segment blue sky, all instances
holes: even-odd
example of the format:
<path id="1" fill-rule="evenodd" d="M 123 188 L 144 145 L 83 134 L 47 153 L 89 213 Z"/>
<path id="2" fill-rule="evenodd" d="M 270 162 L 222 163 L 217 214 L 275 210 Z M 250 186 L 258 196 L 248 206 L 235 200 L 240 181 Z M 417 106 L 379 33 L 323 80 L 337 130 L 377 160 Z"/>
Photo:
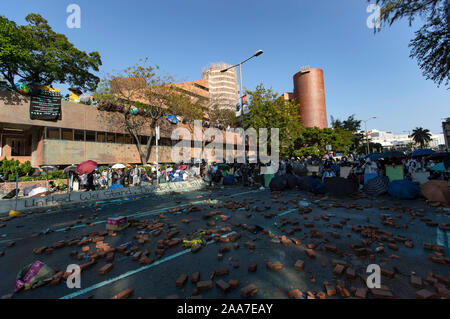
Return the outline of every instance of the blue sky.
<path id="1" fill-rule="evenodd" d="M 22 0 L 18 1 L 1 1 L 0 13 L 22 25 L 27 13 L 40 13 L 47 19 L 54 30 L 65 34 L 78 48 L 88 51 L 100 51 L 103 63 L 100 75 L 135 64 L 139 58 L 148 57 L 151 63 L 159 65 L 164 72 L 172 75 L 179 81 L 200 79 L 202 69 L 212 62 L 237 63 L 259 49 L 264 50 L 264 54 L 245 64 L 243 70 L 245 88 L 252 89 L 261 82 L 280 93 L 293 91 L 293 75 L 304 65 L 321 68 L 324 72 L 328 119 L 330 115 L 342 119 L 354 113 L 358 119 L 366 119 L 374 115 L 378 118 L 368 122 L 368 127 L 400 133 L 411 130 L 418 126 L 430 129 L 434 133 L 441 133 L 441 118 L 450 116 L 450 91 L 443 87 L 439 88 L 431 81 L 425 80 L 415 60 L 410 59 L 408 44 L 418 26 L 409 27 L 405 20 L 375 35 L 365 24 L 370 14 L 366 12 L 367 2 L 362 0 L 190 0 L 155 1 L 133 0 L 124 1 L 112 0 Z M 73 2 L 81 7 L 81 29 L 69 29 L 66 25 L 66 7 Z"/>

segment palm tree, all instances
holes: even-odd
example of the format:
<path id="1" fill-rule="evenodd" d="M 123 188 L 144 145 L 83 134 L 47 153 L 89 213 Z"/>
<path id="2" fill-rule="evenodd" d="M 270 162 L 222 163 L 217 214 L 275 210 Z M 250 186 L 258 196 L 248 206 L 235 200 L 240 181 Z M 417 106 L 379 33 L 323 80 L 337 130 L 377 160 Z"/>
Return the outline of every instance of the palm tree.
<path id="1" fill-rule="evenodd" d="M 420 145 L 420 148 L 423 148 L 425 144 L 426 144 L 431 141 L 431 134 L 429 130 L 428 129 L 424 129 L 420 127 L 416 127 L 416 129 L 414 129 L 411 135 L 411 136 L 415 143 Z"/>

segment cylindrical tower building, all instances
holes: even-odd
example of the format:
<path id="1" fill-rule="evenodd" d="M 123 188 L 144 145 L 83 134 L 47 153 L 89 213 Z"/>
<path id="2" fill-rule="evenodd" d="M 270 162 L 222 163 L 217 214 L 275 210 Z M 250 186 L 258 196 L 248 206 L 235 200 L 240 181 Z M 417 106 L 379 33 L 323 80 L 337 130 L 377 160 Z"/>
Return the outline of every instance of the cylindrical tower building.
<path id="1" fill-rule="evenodd" d="M 327 119 L 325 95 L 323 73 L 323 69 L 313 68 L 304 68 L 303 70 L 295 74 L 293 78 L 294 82 L 294 97 L 296 101 L 300 106 L 299 110 L 300 120 L 305 127 L 311 127 L 328 128 Z"/>

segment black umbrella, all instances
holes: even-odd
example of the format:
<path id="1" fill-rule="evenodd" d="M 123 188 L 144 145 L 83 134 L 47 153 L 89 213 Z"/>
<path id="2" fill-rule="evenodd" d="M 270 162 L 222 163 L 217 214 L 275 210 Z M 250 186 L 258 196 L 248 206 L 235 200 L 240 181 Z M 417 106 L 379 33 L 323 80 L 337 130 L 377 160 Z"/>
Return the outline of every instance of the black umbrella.
<path id="1" fill-rule="evenodd" d="M 450 166 L 450 153 L 446 152 L 439 152 L 441 153 L 436 153 L 429 156 L 425 158 L 426 160 L 441 161 L 443 162 L 446 169 L 448 169 Z"/>
<path id="2" fill-rule="evenodd" d="M 3 199 L 11 199 L 15 197 L 17 193 L 18 194 L 20 190 L 21 189 L 14 189 L 4 196 L 3 195 Z"/>
<path id="3" fill-rule="evenodd" d="M 388 190 L 389 178 L 385 176 L 378 176 L 376 177 L 371 179 L 364 185 L 363 190 L 367 195 L 372 196 L 377 196 L 386 193 Z"/>
<path id="4" fill-rule="evenodd" d="M 357 185 L 353 180 L 340 177 L 332 177 L 330 178 L 326 178 L 324 181 L 325 190 L 329 193 L 335 195 L 341 196 L 346 195 L 350 195 L 357 191 Z"/>
<path id="5" fill-rule="evenodd" d="M 285 186 L 289 189 L 292 189 L 296 188 L 297 184 L 297 180 L 296 176 L 291 174 L 287 174 L 285 178 L 286 178 L 287 182 L 287 186 Z"/>
<path id="6" fill-rule="evenodd" d="M 439 160 L 450 159 L 450 153 L 446 152 L 441 152 L 439 153 L 435 153 L 425 158 L 428 160 Z"/>
<path id="7" fill-rule="evenodd" d="M 287 183 L 288 183 L 285 175 L 282 175 L 273 177 L 270 182 L 269 186 L 272 191 L 279 191 L 283 190 L 287 187 Z"/>

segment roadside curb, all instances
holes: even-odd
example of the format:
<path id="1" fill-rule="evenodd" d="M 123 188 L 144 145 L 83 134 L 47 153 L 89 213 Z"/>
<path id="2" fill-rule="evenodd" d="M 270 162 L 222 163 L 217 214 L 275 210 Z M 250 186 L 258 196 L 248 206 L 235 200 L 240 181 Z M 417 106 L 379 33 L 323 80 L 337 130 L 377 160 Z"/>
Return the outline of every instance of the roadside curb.
<path id="1" fill-rule="evenodd" d="M 139 197 L 145 195 L 160 195 L 172 192 L 181 192 L 198 190 L 203 188 L 207 185 L 203 180 L 199 179 L 198 180 L 172 183 L 166 183 L 158 185 L 135 186 L 135 187 L 124 188 L 84 192 L 77 192 L 62 194 L 58 194 L 33 198 L 22 198 L 17 200 L 17 208 L 15 199 L 0 201 L 0 217 L 8 216 L 10 210 L 15 210 L 22 212 L 38 209 L 70 207 L 76 205 L 94 202 L 105 202 L 134 196 Z"/>

